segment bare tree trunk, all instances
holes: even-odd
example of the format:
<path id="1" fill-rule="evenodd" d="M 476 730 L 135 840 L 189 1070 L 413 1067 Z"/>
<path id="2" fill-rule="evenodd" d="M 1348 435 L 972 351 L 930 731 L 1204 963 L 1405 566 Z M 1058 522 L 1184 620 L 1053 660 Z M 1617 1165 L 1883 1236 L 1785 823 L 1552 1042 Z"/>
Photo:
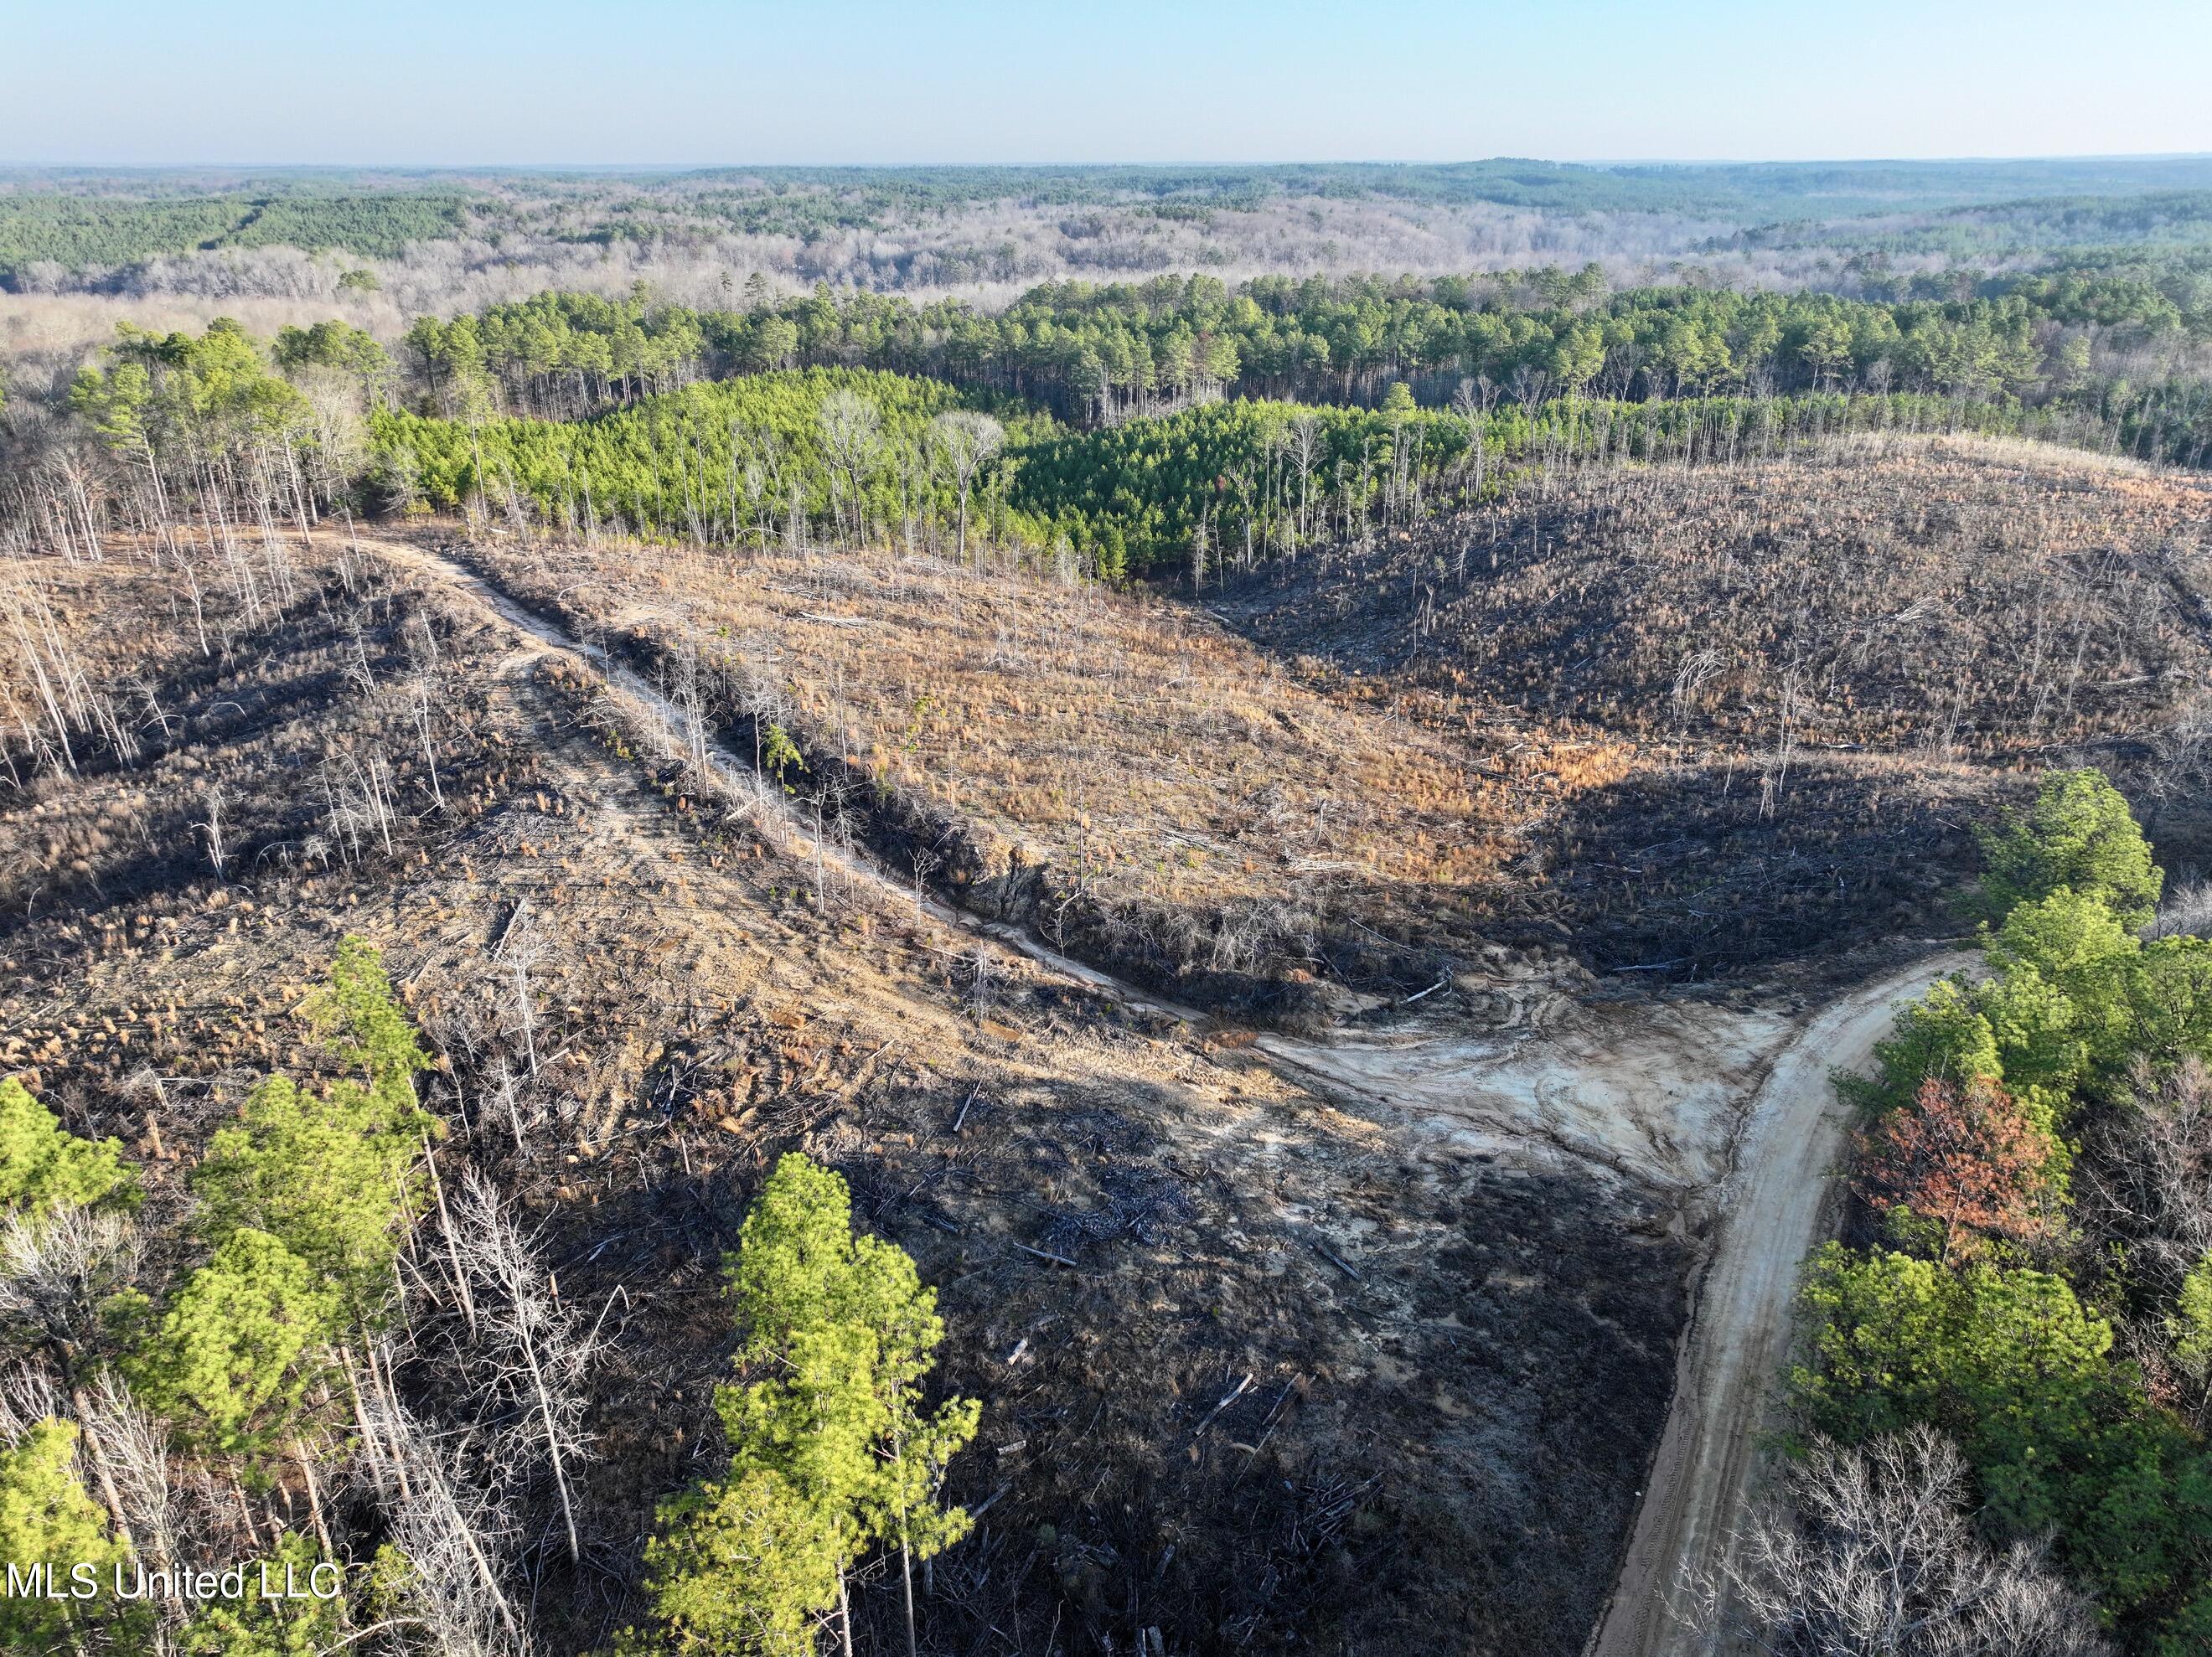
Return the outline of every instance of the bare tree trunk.
<path id="1" fill-rule="evenodd" d="M 296 1437 L 292 1442 L 292 1448 L 304 1480 L 308 1498 L 312 1522 L 325 1558 L 336 1559 L 337 1555 L 325 1521 L 319 1489 L 304 1442 Z"/>
<path id="2" fill-rule="evenodd" d="M 73 1389 L 71 1396 L 80 1425 L 84 1429 L 84 1441 L 104 1502 L 111 1514 L 118 1537 L 127 1551 L 137 1551 L 108 1463 L 101 1435 L 93 1427 L 95 1417 L 82 1387 Z"/>

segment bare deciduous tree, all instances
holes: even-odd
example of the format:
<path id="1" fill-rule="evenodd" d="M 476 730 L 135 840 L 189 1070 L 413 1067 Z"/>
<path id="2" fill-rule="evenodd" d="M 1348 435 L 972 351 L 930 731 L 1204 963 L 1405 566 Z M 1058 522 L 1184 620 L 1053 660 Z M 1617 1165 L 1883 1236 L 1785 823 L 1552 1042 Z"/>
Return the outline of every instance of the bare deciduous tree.
<path id="1" fill-rule="evenodd" d="M 0 1227 L 0 1318 L 29 1327 L 46 1345 L 65 1381 L 73 1379 L 76 1355 L 98 1331 L 100 1302 L 135 1277 L 141 1255 L 140 1242 L 131 1223 L 119 1216 L 65 1205 L 42 1217 L 10 1216 Z"/>
<path id="2" fill-rule="evenodd" d="M 181 1493 L 172 1484 L 168 1459 L 169 1427 L 140 1405 L 112 1371 L 103 1371 L 88 1386 L 78 1390 L 74 1399 L 88 1453 L 98 1459 L 101 1481 L 117 1507 L 119 1527 L 159 1567 L 177 1560 L 185 1526 L 179 1515 Z"/>
<path id="3" fill-rule="evenodd" d="M 472 1352 L 490 1389 L 514 1395 L 532 1423 L 532 1447 L 546 1457 L 557 1492 L 571 1560 L 581 1557 L 569 1467 L 588 1453 L 581 1426 L 584 1407 L 581 1383 L 599 1350 L 599 1328 L 552 1292 L 552 1280 L 531 1238 L 518 1227 L 511 1209 L 490 1182 L 472 1168 L 464 1174 L 453 1208 L 453 1241 L 460 1267 L 472 1284 L 477 1334 Z"/>
<path id="4" fill-rule="evenodd" d="M 473 1458 L 465 1435 L 440 1435 L 416 1417 L 382 1386 L 370 1386 L 358 1394 L 363 1429 L 374 1443 L 392 1541 L 411 1568 L 405 1587 L 409 1609 L 441 1657 L 514 1657 L 530 1648 L 520 1615 L 501 1583 L 500 1566 L 516 1533 L 514 1517 L 503 1502 L 472 1484 L 461 1469 Z"/>
<path id="5" fill-rule="evenodd" d="M 929 434 L 932 449 L 953 478 L 957 494 L 957 557 L 966 561 L 969 503 L 975 479 L 1004 445 L 1005 431 L 999 422 L 988 415 L 970 410 L 951 410 L 937 416 L 931 422 Z"/>
<path id="6" fill-rule="evenodd" d="M 2212 1078 L 2201 1061 L 2190 1056 L 2162 1079 L 2144 1071 L 2136 1081 L 2136 1108 L 2100 1120 L 2092 1131 L 2093 1146 L 2081 1162 L 2077 1211 L 2099 1234 L 2126 1241 L 2131 1268 L 2162 1301 L 2171 1302 L 2184 1275 L 2212 1249 Z"/>
<path id="7" fill-rule="evenodd" d="M 882 413 L 875 404 L 848 389 L 838 389 L 824 398 L 818 416 L 829 460 L 835 472 L 842 476 L 852 503 L 854 541 L 856 544 L 866 539 L 865 479 L 873 467 L 883 444 Z"/>
<path id="8" fill-rule="evenodd" d="M 1978 1536 L 1968 1512 L 1970 1472 L 1954 1445 L 1935 1429 L 1920 1425 L 1850 1449 L 1820 1440 L 1788 1479 L 1784 1501 L 1761 1510 L 1741 1532 L 1721 1579 L 1698 1587 L 1698 1621 L 1704 1628 L 1726 1628 L 1774 1657 L 2109 1657 L 2093 1607 L 2049 1570 L 2041 1548 L 2027 1541 L 1995 1550 Z"/>

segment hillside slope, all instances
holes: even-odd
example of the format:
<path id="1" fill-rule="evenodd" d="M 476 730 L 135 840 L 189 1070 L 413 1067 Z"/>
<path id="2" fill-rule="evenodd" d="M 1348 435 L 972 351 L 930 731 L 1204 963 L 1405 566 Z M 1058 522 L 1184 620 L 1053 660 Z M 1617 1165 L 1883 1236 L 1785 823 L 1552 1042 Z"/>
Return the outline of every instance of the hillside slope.
<path id="1" fill-rule="evenodd" d="M 1203 1030 L 1124 1010 L 831 871 L 821 887 L 807 841 L 708 786 L 568 654 L 361 547 L 267 552 L 281 580 L 246 614 L 204 572 L 207 651 L 167 566 L 9 560 L 0 577 L 119 720 L 76 731 L 68 766 L 9 728 L 15 783 L 0 790 L 0 1052 L 75 1132 L 120 1137 L 146 1182 L 137 1285 L 161 1298 L 191 1260 L 185 1178 L 258 1075 L 316 1064 L 296 1007 L 346 933 L 375 942 L 439 1060 L 425 1096 L 453 1130 L 435 1153 L 447 1186 L 482 1172 L 539 1223 L 561 1296 L 605 1314 L 616 1345 L 588 1388 L 580 1569 L 561 1550 L 543 1468 L 468 1433 L 483 1407 L 447 1361 L 463 1324 L 428 1237 L 410 1265 L 408 1315 L 382 1358 L 407 1406 L 453 1439 L 456 1475 L 497 1495 L 541 1649 L 598 1650 L 639 1607 L 640 1553 L 653 1504 L 713 1465 L 732 1329 L 720 1268 L 766 1166 L 796 1147 L 846 1174 L 865 1223 L 915 1253 L 947 1320 L 942 1384 L 983 1401 L 981 1435 L 950 1476 L 981 1527 L 934 1569 L 924 1608 L 931 1648 L 1001 1652 L 1133 1645 L 1152 1626 L 1175 1652 L 1301 1650 L 1319 1638 L 1379 1652 L 1426 1651 L 1439 1622 L 1496 1647 L 1566 1654 L 1595 1615 L 1662 1413 L 1686 1258 L 1660 1198 L 1546 1160 L 1512 1162 L 1439 1138 L 1398 1140 L 1388 1114 L 1333 1108 Z M 363 1448 L 335 1418 L 317 1468 L 341 1547 L 365 1557 L 386 1532 Z M 188 1511 L 194 1557 L 245 1557 L 247 1523 L 306 1523 L 309 1491 L 292 1484 Z M 860 1638 L 876 1649 L 897 1642 L 897 1573 L 855 1584 Z"/>
<path id="2" fill-rule="evenodd" d="M 1313 688 L 1203 615 L 1170 600 L 873 551 L 792 556 L 606 543 L 526 546 L 489 537 L 465 549 L 507 592 L 618 652 L 771 768 L 810 811 L 978 913 L 1030 926 L 1054 946 L 1197 1004 L 1285 1024 L 1314 1023 L 1421 992 L 1504 943 L 1523 950 L 1556 938 L 1513 911 L 1504 863 L 1523 850 L 1522 826 L 1553 810 L 1570 791 L 1618 775 L 1606 744 L 1574 739 L 1556 746 L 1510 731 L 1477 745 L 1407 723 L 1381 699 Z M 773 766 L 771 726 L 793 741 L 796 756 Z"/>
<path id="3" fill-rule="evenodd" d="M 2124 780 L 2186 862 L 2201 829 L 2186 797 L 2212 726 L 2212 488 L 2025 443 L 1888 440 L 1768 463 L 1591 473 L 1523 490 L 1494 507 L 1276 569 L 1225 594 L 1215 613 L 1313 683 L 1383 686 L 1431 729 L 1482 732 L 1498 719 L 1606 737 L 1633 748 L 1616 780 L 1575 792 L 1542 827 L 1522 865 L 1601 968 L 1635 964 L 1708 973 L 1801 954 L 1821 944 L 1927 924 L 1942 889 L 1965 874 L 1963 816 L 2011 792 L 2017 771 L 2087 752 Z"/>

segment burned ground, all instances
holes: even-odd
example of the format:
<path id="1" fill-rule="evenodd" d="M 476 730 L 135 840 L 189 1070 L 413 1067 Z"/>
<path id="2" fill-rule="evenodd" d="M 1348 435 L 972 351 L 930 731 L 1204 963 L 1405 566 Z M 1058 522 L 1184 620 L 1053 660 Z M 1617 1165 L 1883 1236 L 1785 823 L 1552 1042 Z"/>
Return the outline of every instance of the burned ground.
<path id="1" fill-rule="evenodd" d="M 436 1156 L 445 1181 L 481 1168 L 542 1223 L 561 1294 L 605 1314 L 618 1338 L 592 1391 L 583 1569 L 568 1567 L 541 1481 L 525 1471 L 472 1467 L 514 1515 L 499 1543 L 534 1588 L 540 1634 L 554 1649 L 586 1650 L 635 1613 L 639 1555 L 652 1502 L 715 1465 L 711 1388 L 727 1371 L 720 1263 L 763 1170 L 781 1150 L 804 1148 L 848 1174 L 863 1219 L 910 1249 L 940 1293 L 949 1333 L 939 1381 L 984 1400 L 983 1431 L 951 1475 L 979 1529 L 933 1569 L 923 1611 L 929 1648 L 951 1653 L 1129 1648 L 1152 1626 L 1173 1650 L 1433 1651 L 1439 1626 L 1477 1648 L 1574 1651 L 1600 1604 L 1667 1399 L 1686 1257 L 1657 1203 L 1575 1164 L 1513 1165 L 1397 1136 L 1386 1110 L 1351 1114 L 1286 1085 L 1237 1035 L 1116 1007 L 820 865 L 779 816 L 708 786 L 568 658 L 522 650 L 465 603 L 325 547 L 254 622 L 225 614 L 203 655 L 190 615 L 127 557 L 36 572 L 91 693 L 127 705 L 100 641 L 136 638 L 160 737 L 128 758 L 93 717 L 71 769 L 15 755 L 25 776 L 0 811 L 5 907 L 0 1046 L 76 1132 L 119 1134 L 147 1173 L 149 1290 L 182 1266 L 183 1176 L 258 1074 L 319 1063 L 293 1011 L 345 933 L 378 943 L 439 1059 L 428 1096 L 452 1129 Z M 410 1406 L 458 1428 L 478 1411 L 439 1361 L 458 1324 L 428 1233 L 407 1258 L 408 1313 L 389 1332 L 388 1363 Z M 348 1549 L 367 1551 L 380 1534 L 368 1483 L 341 1463 L 324 1473 Z M 233 853 L 216 873 L 204 808 L 210 781 L 226 789 Z M 862 1584 L 863 1633 L 890 1636 L 896 1579 Z M 298 1490 L 258 1496 L 266 1517 L 298 1522 Z M 219 1544 L 246 1551 L 225 1508 L 203 1513 Z"/>
<path id="2" fill-rule="evenodd" d="M 794 739 L 799 757 L 778 769 L 784 786 L 904 871 L 977 912 L 1031 927 L 1052 944 L 1188 1003 L 1295 1028 L 1314 1027 L 1431 987 L 1493 941 L 1540 947 L 1559 935 L 1514 906 L 1500 865 L 1520 847 L 1522 828 L 1572 790 L 1615 774 L 1608 745 L 1574 737 L 1559 748 L 1509 735 L 1472 753 L 1464 731 L 1424 731 L 1379 702 L 1314 687 L 1174 601 L 872 551 L 791 557 L 617 543 L 526 543 L 488 535 L 460 551 L 503 590 L 635 665 L 750 756 L 766 753 L 770 726 Z"/>
<path id="3" fill-rule="evenodd" d="M 2194 847 L 2185 810 L 2212 728 L 2212 578 L 2203 486 L 2033 445 L 1895 439 L 1753 464 L 1593 472 L 1522 488 L 1490 509 L 1292 562 L 1253 578 L 1211 606 L 1218 616 L 1317 685 L 1357 684 L 1435 733 L 1465 729 L 1484 752 L 1504 727 L 1554 746 L 1574 731 L 1618 744 L 1614 774 L 1571 791 L 1528 833 L 1527 901 L 1569 928 L 1594 968 L 1650 967 L 1705 977 L 1761 969 L 1820 948 L 1942 926 L 1946 895 L 1970 874 L 1968 823 L 2019 792 L 2021 775 L 2049 765 L 2091 760 L 2110 769 L 2152 816 L 2171 802 L 2169 859 Z"/>

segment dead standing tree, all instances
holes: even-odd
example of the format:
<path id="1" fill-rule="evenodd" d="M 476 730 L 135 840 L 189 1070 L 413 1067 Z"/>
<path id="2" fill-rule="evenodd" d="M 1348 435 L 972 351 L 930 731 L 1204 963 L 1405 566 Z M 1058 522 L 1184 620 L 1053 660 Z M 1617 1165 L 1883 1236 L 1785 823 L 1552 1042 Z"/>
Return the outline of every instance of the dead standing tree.
<path id="1" fill-rule="evenodd" d="M 2092 1605 L 2051 1572 L 2038 1545 L 2020 1541 L 2001 1553 L 1980 1541 L 1967 1508 L 1972 1477 L 1951 1441 L 1920 1425 L 1849 1449 L 1820 1440 L 1788 1479 L 1788 1502 L 1758 1513 L 1739 1535 L 1737 1552 L 1719 1579 L 1700 1583 L 1690 1618 L 1700 1629 L 1727 1627 L 1775 1657 L 1954 1657 L 1966 1653 L 2004 1653 L 2008 1657 L 2110 1657 Z"/>
<path id="2" fill-rule="evenodd" d="M 954 481 L 957 499 L 957 558 L 964 564 L 967 557 L 969 507 L 975 480 L 1004 446 L 1005 429 L 989 416 L 970 410 L 951 410 L 935 416 L 929 428 L 930 447 Z"/>
<path id="3" fill-rule="evenodd" d="M 513 1514 L 500 1498 L 475 1486 L 462 1470 L 483 1447 L 470 1435 L 441 1435 L 406 1410 L 384 1383 L 357 1391 L 362 1424 L 395 1545 L 411 1568 L 407 1585 L 410 1611 L 441 1657 L 513 1657 L 531 1648 L 525 1625 L 501 1584 L 500 1568 L 517 1529 Z M 387 1375 L 393 1358 L 388 1350 L 381 1357 Z M 372 1375 L 379 1365 L 371 1353 Z"/>
<path id="4" fill-rule="evenodd" d="M 514 1396 L 530 1421 L 533 1450 L 543 1451 L 556 1489 L 571 1562 L 581 1560 L 571 1467 L 586 1455 L 582 1382 L 600 1349 L 600 1326 L 586 1324 L 580 1310 L 559 1299 L 532 1237 L 518 1227 L 511 1207 L 488 1180 L 472 1168 L 464 1174 L 453 1205 L 451 1237 L 459 1266 L 473 1290 L 475 1334 L 470 1355 L 479 1371 L 480 1389 Z"/>

